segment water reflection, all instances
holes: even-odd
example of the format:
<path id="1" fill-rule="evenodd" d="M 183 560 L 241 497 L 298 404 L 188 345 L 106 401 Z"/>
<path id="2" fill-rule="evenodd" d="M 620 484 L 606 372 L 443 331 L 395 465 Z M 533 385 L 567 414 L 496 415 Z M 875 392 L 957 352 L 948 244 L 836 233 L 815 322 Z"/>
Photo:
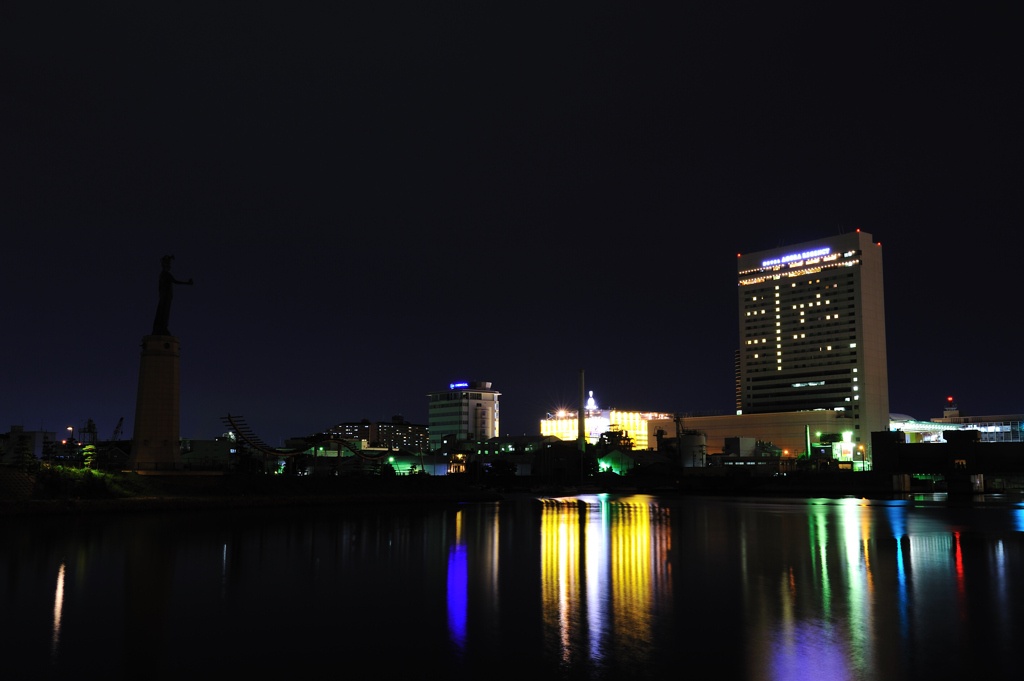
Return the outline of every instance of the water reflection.
<path id="1" fill-rule="evenodd" d="M 1015 644 L 1024 634 L 1024 604 L 1016 576 L 1024 573 L 1024 509 L 1009 504 L 993 508 L 949 507 L 925 500 L 878 503 L 858 499 L 797 501 L 625 498 L 600 495 L 554 500 L 523 499 L 499 504 L 405 509 L 321 509 L 187 516 L 183 515 L 9 524 L 0 547 L 0 611 L 20 614 L 0 623 L 0 639 L 25 655 L 16 660 L 10 678 L 41 676 L 32 665 L 50 658 L 58 676 L 78 676 L 101 649 L 114 677 L 129 669 L 160 669 L 170 678 L 200 667 L 212 673 L 266 676 L 311 673 L 347 650 L 371 654 L 383 677 L 438 669 L 452 676 L 508 672 L 527 678 L 553 675 L 613 678 L 665 676 L 708 663 L 719 678 L 905 678 L 969 676 L 981 660 L 987 670 L 1005 669 L 1016 662 Z"/>
<path id="2" fill-rule="evenodd" d="M 462 515 L 460 511 L 456 516 L 456 531 L 455 542 L 449 549 L 447 576 L 447 592 L 448 624 L 452 641 L 460 651 L 464 649 L 466 634 L 467 608 L 468 602 L 468 576 L 467 553 L 466 547 L 462 540 Z"/>
<path id="3" fill-rule="evenodd" d="M 653 640 L 651 630 L 655 613 L 652 605 L 654 599 L 671 599 L 671 564 L 667 556 L 671 546 L 670 513 L 643 497 L 610 501 L 599 497 L 582 497 L 565 500 L 545 500 L 542 511 L 541 532 L 541 573 L 546 646 L 556 651 L 563 664 L 600 666 L 609 655 L 617 660 L 648 658 Z"/>
<path id="4" fill-rule="evenodd" d="M 51 657 L 56 659 L 57 655 L 61 624 L 64 596 L 65 564 L 61 563 L 58 574 L 53 612 L 53 628 Z"/>

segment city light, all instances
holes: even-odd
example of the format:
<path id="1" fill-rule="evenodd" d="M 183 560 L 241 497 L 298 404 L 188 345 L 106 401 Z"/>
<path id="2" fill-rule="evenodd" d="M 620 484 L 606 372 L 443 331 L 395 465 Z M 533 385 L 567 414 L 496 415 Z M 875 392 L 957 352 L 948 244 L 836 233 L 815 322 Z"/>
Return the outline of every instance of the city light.
<path id="1" fill-rule="evenodd" d="M 762 261 L 762 267 L 768 267 L 776 265 L 804 259 L 827 255 L 831 252 L 829 247 L 826 247 L 800 253 L 787 255 L 780 258 L 771 259 Z"/>

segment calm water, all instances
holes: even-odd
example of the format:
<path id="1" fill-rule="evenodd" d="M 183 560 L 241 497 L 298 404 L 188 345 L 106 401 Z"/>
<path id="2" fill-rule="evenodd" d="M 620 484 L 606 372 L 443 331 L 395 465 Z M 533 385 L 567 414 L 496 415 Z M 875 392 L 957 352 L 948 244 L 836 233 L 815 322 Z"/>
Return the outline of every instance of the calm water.
<path id="1" fill-rule="evenodd" d="M 178 677 L 200 671 L 260 678 L 303 678 L 322 673 L 421 677 L 435 669 L 450 677 L 508 676 L 601 678 L 701 676 L 762 679 L 893 679 L 1010 674 L 1020 660 L 1015 651 L 1024 631 L 1024 506 L 998 502 L 956 509 L 935 501 L 873 502 L 855 499 L 784 501 L 601 496 L 426 508 L 324 509 L 45 519 L 3 519 L 0 528 L 0 638 L 6 678 Z"/>

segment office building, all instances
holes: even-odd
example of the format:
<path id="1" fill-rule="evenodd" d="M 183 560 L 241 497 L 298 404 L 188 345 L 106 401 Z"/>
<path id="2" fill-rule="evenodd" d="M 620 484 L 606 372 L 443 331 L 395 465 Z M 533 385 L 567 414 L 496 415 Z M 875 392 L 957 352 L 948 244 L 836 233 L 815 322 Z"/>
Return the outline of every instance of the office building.
<path id="1" fill-rule="evenodd" d="M 453 382 L 444 390 L 428 393 L 428 421 L 430 450 L 437 450 L 445 443 L 476 442 L 499 436 L 499 400 L 500 392 L 493 390 L 491 382 Z"/>
<path id="2" fill-rule="evenodd" d="M 742 415 L 802 411 L 835 411 L 852 420 L 854 442 L 870 446 L 870 433 L 889 430 L 887 375 L 881 245 L 873 242 L 869 233 L 857 231 L 781 248 L 738 256 L 738 306 L 740 326 L 740 409 Z"/>

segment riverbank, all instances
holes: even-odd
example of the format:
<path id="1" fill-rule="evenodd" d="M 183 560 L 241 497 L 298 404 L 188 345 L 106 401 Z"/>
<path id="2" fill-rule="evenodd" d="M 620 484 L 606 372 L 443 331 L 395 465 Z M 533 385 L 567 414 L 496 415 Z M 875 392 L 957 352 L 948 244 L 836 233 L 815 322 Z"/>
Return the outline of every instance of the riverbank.
<path id="1" fill-rule="evenodd" d="M 664 497 L 701 496 L 738 497 L 816 498 L 856 497 L 883 500 L 907 497 L 892 490 L 891 476 L 867 473 L 769 477 L 732 475 L 628 476 L 598 474 L 582 485 L 554 485 L 529 477 L 487 478 L 476 480 L 467 475 L 433 476 L 320 476 L 304 477 L 239 473 L 162 476 L 115 472 L 103 473 L 70 469 L 42 470 L 33 475 L 7 468 L 0 470 L 0 516 L 159 512 L 186 510 L 336 506 L 407 505 L 492 502 L 511 497 L 562 497 L 580 494 L 649 494 Z M 926 489 L 909 491 L 934 492 Z"/>
<path id="2" fill-rule="evenodd" d="M 0 474 L 4 479 L 2 487 L 15 493 L 0 496 L 0 515 L 41 515 L 93 513 L 133 513 L 159 511 L 301 506 L 493 502 L 502 498 L 495 492 L 453 477 L 387 477 L 373 476 L 343 477 L 301 477 L 253 474 L 146 476 L 129 473 L 93 473 L 85 470 L 40 471 L 33 475 L 7 469 Z"/>

